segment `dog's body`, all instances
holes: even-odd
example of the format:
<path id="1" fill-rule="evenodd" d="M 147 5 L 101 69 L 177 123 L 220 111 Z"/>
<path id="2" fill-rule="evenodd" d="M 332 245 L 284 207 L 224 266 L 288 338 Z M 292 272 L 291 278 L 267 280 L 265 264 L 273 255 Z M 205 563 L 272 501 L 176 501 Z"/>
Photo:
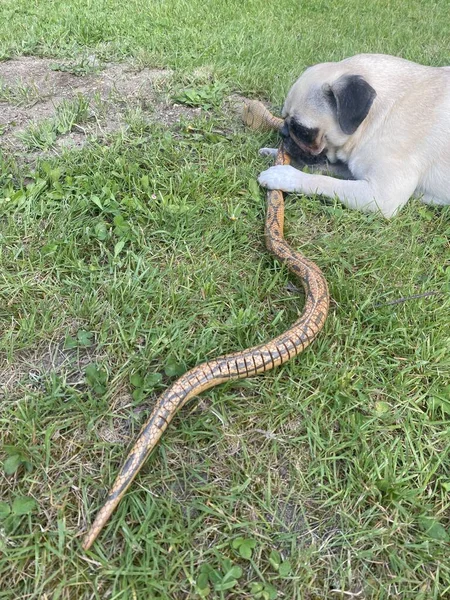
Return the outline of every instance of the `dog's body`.
<path id="1" fill-rule="evenodd" d="M 288 152 L 307 163 L 310 156 L 313 162 L 327 161 L 331 171 L 335 163 L 341 169 L 346 166 L 353 179 L 339 179 L 324 175 L 305 173 L 291 166 L 274 166 L 260 174 L 259 181 L 266 188 L 336 197 L 348 207 L 368 212 L 379 212 L 390 218 L 415 194 L 429 204 L 450 204 L 450 67 L 426 67 L 399 58 L 383 55 L 358 55 L 340 62 L 319 64 L 306 70 L 289 91 L 283 110 L 284 126 L 281 132 Z"/>

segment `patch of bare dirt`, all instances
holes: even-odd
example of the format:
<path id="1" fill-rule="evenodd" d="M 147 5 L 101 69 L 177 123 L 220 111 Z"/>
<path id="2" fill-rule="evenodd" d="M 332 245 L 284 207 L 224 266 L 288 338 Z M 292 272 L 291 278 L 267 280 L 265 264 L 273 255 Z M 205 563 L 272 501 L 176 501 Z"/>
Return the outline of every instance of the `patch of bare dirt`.
<path id="1" fill-rule="evenodd" d="M 48 380 L 49 375 L 54 374 L 65 378 L 66 382 L 72 386 L 85 384 L 84 372 L 87 365 L 99 359 L 95 346 L 86 348 L 68 349 L 64 348 L 64 341 L 59 342 L 51 342 L 30 352 L 17 353 L 14 362 L 8 362 L 6 358 L 0 358 L 0 399 L 8 394 L 13 394 L 19 389 L 40 389 L 44 380 Z"/>
<path id="2" fill-rule="evenodd" d="M 101 138 L 126 126 L 126 115 L 130 110 L 139 106 L 145 119 L 151 122 L 157 122 L 169 126 L 184 118 L 193 118 L 200 113 L 200 109 L 178 105 L 163 98 L 163 91 L 170 81 L 173 72 L 166 70 L 145 68 L 138 70 L 127 64 L 107 64 L 100 68 L 93 59 L 90 71 L 83 73 L 70 72 L 72 65 L 54 60 L 29 57 L 0 62 L 0 149 L 23 153 L 26 149 L 16 135 L 31 126 L 56 117 L 56 109 L 61 102 L 74 99 L 81 95 L 88 99 L 90 114 L 86 122 L 74 127 L 71 133 L 59 136 L 55 144 L 56 149 L 70 146 L 81 147 L 92 137 Z"/>

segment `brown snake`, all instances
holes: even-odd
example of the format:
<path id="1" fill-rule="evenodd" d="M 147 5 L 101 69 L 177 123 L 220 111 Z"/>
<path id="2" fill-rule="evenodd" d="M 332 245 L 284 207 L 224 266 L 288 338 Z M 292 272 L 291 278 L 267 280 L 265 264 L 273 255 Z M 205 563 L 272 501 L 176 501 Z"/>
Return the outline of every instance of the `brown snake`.
<path id="1" fill-rule="evenodd" d="M 316 337 L 323 327 L 329 308 L 329 296 L 326 280 L 318 267 L 298 252 L 292 250 L 283 237 L 284 213 L 284 201 L 282 192 L 276 190 L 267 192 L 267 209 L 265 229 L 266 246 L 278 259 L 285 263 L 292 272 L 300 278 L 305 291 L 305 303 L 302 315 L 289 329 L 269 342 L 238 352 L 226 355 L 199 365 L 185 373 L 160 396 L 150 417 L 143 427 L 94 522 L 83 540 L 83 549 L 89 549 L 176 413 L 192 397 L 223 382 L 253 376 L 268 371 L 301 353 Z M 273 116 L 260 102 L 250 101 L 244 104 L 243 119 L 248 126 L 259 129 L 280 129 L 284 121 Z M 280 147 L 275 164 L 288 164 L 289 158 Z"/>

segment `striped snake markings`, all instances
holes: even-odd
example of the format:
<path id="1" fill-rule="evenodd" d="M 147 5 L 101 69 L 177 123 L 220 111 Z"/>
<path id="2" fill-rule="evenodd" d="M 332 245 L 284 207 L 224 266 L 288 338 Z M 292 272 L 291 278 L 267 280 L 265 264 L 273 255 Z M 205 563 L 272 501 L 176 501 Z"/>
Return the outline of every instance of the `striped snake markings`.
<path id="1" fill-rule="evenodd" d="M 253 376 L 268 371 L 300 354 L 317 336 L 323 327 L 329 308 L 329 295 L 326 281 L 320 269 L 310 260 L 291 248 L 283 238 L 284 216 L 284 201 L 282 192 L 275 190 L 267 192 L 267 209 L 265 227 L 266 247 L 301 280 L 305 293 L 305 305 L 301 315 L 288 330 L 267 343 L 205 362 L 188 371 L 177 380 L 160 396 L 154 409 L 141 431 L 118 475 L 103 505 L 83 540 L 83 549 L 89 549 L 167 427 L 178 410 L 192 398 L 202 392 L 224 382 Z M 259 101 L 249 101 L 244 105 L 243 120 L 251 128 L 280 129 L 284 121 L 273 116 Z M 289 156 L 280 147 L 275 164 L 288 164 Z"/>

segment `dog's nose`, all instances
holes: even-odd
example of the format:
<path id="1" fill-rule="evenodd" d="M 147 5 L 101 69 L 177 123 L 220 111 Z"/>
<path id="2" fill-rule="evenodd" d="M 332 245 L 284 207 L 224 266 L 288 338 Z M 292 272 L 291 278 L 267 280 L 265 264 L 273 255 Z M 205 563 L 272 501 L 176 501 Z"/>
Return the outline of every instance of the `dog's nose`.
<path id="1" fill-rule="evenodd" d="M 284 138 L 288 138 L 289 136 L 289 128 L 287 122 L 285 121 L 281 129 L 280 130 L 280 135 Z"/>

